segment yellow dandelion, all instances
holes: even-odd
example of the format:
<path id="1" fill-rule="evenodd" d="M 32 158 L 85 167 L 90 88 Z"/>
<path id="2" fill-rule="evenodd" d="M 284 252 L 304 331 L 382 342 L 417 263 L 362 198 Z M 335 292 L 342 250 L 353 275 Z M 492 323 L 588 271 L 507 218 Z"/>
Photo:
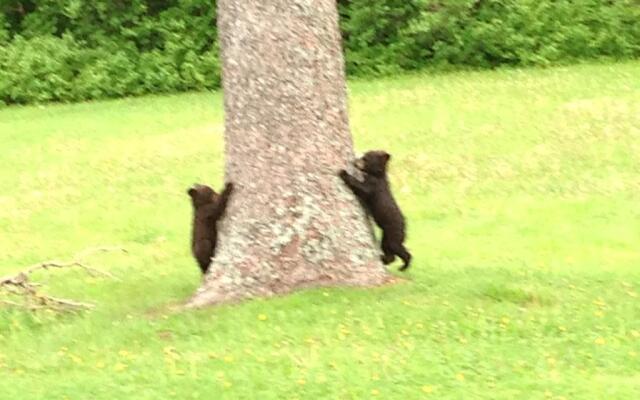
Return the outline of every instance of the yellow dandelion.
<path id="1" fill-rule="evenodd" d="M 604 316 L 604 313 L 601 311 L 595 311 L 594 314 L 596 317 L 600 317 L 600 318 Z"/>
<path id="2" fill-rule="evenodd" d="M 376 373 L 373 373 L 372 376 L 372 380 L 376 381 L 380 380 L 380 376 Z"/>
<path id="3" fill-rule="evenodd" d="M 565 332 L 567 330 L 566 327 L 562 326 L 559 326 L 558 329 L 563 332 Z"/>
<path id="4" fill-rule="evenodd" d="M 630 351 L 629 354 L 631 357 L 635 357 L 637 356 L 637 352 L 633 351 Z"/>
<path id="5" fill-rule="evenodd" d="M 267 315 L 263 314 L 259 314 L 258 317 L 259 320 L 262 321 L 266 321 L 268 319 Z"/>
<path id="6" fill-rule="evenodd" d="M 101 361 L 96 363 L 96 368 L 101 369 L 103 369 L 105 367 L 105 363 Z"/>
<path id="7" fill-rule="evenodd" d="M 429 385 L 425 385 L 422 387 L 422 391 L 425 393 L 429 394 L 433 392 L 433 386 Z"/>
<path id="8" fill-rule="evenodd" d="M 510 320 L 510 319 L 506 317 L 502 317 L 501 320 L 502 323 L 506 325 L 507 324 L 509 324 Z"/>
<path id="9" fill-rule="evenodd" d="M 552 357 L 548 357 L 550 358 L 547 358 L 547 362 L 551 365 L 555 365 L 556 364 L 556 360 Z"/>
<path id="10" fill-rule="evenodd" d="M 465 377 L 463 373 L 458 373 L 456 376 L 456 380 L 461 381 L 461 382 L 465 380 Z"/>
<path id="11" fill-rule="evenodd" d="M 634 338 L 640 338 L 640 331 L 634 330 L 633 331 L 632 329 L 631 334 Z"/>
<path id="12" fill-rule="evenodd" d="M 232 387 L 232 383 L 228 381 L 225 381 L 223 385 L 224 385 L 225 388 L 230 388 Z"/>
<path id="13" fill-rule="evenodd" d="M 639 295 L 636 292 L 632 291 L 628 291 L 627 294 L 631 297 L 635 298 Z"/>
<path id="14" fill-rule="evenodd" d="M 114 371 L 117 372 L 121 372 L 127 369 L 127 365 L 123 363 L 116 363 L 113 368 Z"/>
<path id="15" fill-rule="evenodd" d="M 224 357 L 224 361 L 228 363 L 233 363 L 234 361 L 234 357 L 232 355 L 228 355 Z"/>
<path id="16" fill-rule="evenodd" d="M 600 338 L 595 339 L 595 344 L 600 345 L 604 345 L 606 343 L 605 339 L 600 337 Z"/>
<path id="17" fill-rule="evenodd" d="M 594 304 L 600 307 L 602 307 L 606 306 L 606 303 L 600 298 L 599 298 L 595 300 L 594 299 L 593 304 Z"/>
<path id="18" fill-rule="evenodd" d="M 323 292 L 323 296 L 328 297 L 329 297 L 329 293 L 327 292 Z"/>
<path id="19" fill-rule="evenodd" d="M 425 326 L 421 323 L 418 323 L 415 325 L 417 329 L 423 329 L 424 327 Z"/>
<path id="20" fill-rule="evenodd" d="M 402 331 L 401 329 L 401 333 L 406 336 L 410 335 L 409 334 L 409 333 L 408 331 L 403 329 Z"/>
<path id="21" fill-rule="evenodd" d="M 80 365 L 83 364 L 83 361 L 81 357 L 71 354 L 69 354 L 69 358 L 75 363 Z"/>
<path id="22" fill-rule="evenodd" d="M 125 350 L 121 350 L 117 353 L 122 357 L 127 357 L 131 354 L 127 351 Z"/>
<path id="23" fill-rule="evenodd" d="M 374 396 L 378 396 L 380 394 L 379 390 L 375 389 L 373 389 L 372 388 L 371 393 Z"/>
<path id="24" fill-rule="evenodd" d="M 544 393 L 545 397 L 552 397 L 553 395 L 551 391 L 547 390 Z"/>
<path id="25" fill-rule="evenodd" d="M 300 379 L 296 382 L 300 385 L 304 385 L 306 384 L 306 380 L 302 378 Z"/>

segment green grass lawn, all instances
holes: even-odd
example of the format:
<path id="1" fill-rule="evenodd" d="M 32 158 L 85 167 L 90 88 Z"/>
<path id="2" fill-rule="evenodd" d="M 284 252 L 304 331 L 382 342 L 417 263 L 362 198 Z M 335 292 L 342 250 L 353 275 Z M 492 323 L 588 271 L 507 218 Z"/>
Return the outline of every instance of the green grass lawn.
<path id="1" fill-rule="evenodd" d="M 42 260 L 68 258 L 89 247 L 116 245 L 125 247 L 129 254 L 107 253 L 93 257 L 90 264 L 117 275 L 118 281 L 66 270 L 40 274 L 51 294 L 97 304 L 95 311 L 74 315 L 29 314 L 0 308 L 0 400 L 189 399 L 636 399 L 640 394 L 640 62 L 537 70 L 478 72 L 414 76 L 350 84 L 351 122 L 358 150 L 383 147 L 393 154 L 391 177 L 394 191 L 409 220 L 409 247 L 416 257 L 406 283 L 375 289 L 317 289 L 284 297 L 179 314 L 169 312 L 169 306 L 188 298 L 199 285 L 199 271 L 189 252 L 191 208 L 185 189 L 196 180 L 222 185 L 222 103 L 220 94 L 189 94 L 70 105 L 1 109 L 0 123 L 0 276 Z"/>

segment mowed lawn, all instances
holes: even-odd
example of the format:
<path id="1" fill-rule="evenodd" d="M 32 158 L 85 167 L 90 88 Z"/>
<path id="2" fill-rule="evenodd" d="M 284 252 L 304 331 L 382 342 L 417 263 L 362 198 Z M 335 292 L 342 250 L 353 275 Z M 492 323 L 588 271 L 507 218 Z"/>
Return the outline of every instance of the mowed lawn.
<path id="1" fill-rule="evenodd" d="M 419 75 L 350 84 L 351 120 L 357 150 L 384 148 L 393 154 L 390 174 L 394 191 L 409 221 L 409 246 L 416 260 L 404 283 L 377 289 L 317 289 L 284 297 L 185 313 L 171 313 L 171 306 L 188 298 L 199 285 L 199 272 L 189 253 L 191 208 L 185 189 L 194 182 L 211 182 L 219 189 L 223 176 L 222 99 L 220 94 L 188 94 L 69 105 L 0 109 L 0 276 L 43 260 L 72 258 L 78 252 L 98 246 L 122 246 L 129 252 L 98 254 L 84 261 L 118 278 L 90 277 L 80 271 L 54 271 L 38 275 L 49 294 L 97 304 L 94 311 L 73 315 L 33 314 L 0 308 L 0 396 L 1 400 L 178 399 L 633 399 L 640 397 L 640 62 L 545 69 Z"/>

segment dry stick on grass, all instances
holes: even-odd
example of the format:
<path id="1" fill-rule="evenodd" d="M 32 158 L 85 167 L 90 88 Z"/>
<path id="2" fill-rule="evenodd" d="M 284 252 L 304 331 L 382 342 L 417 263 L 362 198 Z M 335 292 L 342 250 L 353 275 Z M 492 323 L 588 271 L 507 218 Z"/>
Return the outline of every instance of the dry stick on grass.
<path id="1" fill-rule="evenodd" d="M 65 262 L 55 261 L 48 261 L 33 265 L 14 275 L 0 278 L 0 289 L 10 296 L 14 297 L 18 297 L 22 299 L 22 303 L 9 300 L 0 299 L 0 303 L 10 307 L 23 308 L 31 310 L 49 309 L 56 311 L 70 311 L 94 308 L 94 304 L 78 302 L 73 300 L 59 298 L 40 293 L 37 288 L 43 285 L 30 280 L 32 274 L 37 271 L 42 270 L 70 268 L 77 267 L 82 269 L 91 276 L 96 276 L 100 275 L 115 279 L 117 279 L 109 273 L 92 268 L 81 262 L 84 258 L 99 252 L 119 251 L 126 253 L 125 249 L 118 247 L 100 247 L 85 250 L 77 254 L 72 261 Z"/>

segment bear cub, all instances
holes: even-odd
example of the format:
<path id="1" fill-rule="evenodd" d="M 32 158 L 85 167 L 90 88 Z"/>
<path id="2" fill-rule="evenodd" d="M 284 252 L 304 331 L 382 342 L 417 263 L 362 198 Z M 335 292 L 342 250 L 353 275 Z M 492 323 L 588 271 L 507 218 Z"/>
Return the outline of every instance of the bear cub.
<path id="1" fill-rule="evenodd" d="M 403 245 L 405 238 L 405 219 L 391 193 L 387 175 L 387 164 L 391 156 L 383 151 L 368 151 L 363 157 L 356 160 L 354 164 L 356 168 L 363 172 L 364 181 L 360 181 L 343 170 L 339 171 L 339 176 L 358 198 L 383 232 L 381 247 L 383 254 L 381 258 L 382 262 L 387 265 L 393 262 L 397 256 L 401 258 L 404 264 L 399 271 L 403 271 L 409 268 L 412 256 Z"/>
<path id="2" fill-rule="evenodd" d="M 206 185 L 196 184 L 191 187 L 187 193 L 191 197 L 194 213 L 192 231 L 192 251 L 193 255 L 197 261 L 203 275 L 207 272 L 212 258 L 215 254 L 217 235 L 217 222 L 224 214 L 228 200 L 233 190 L 233 183 L 227 183 L 222 193 L 218 195 L 212 188 Z"/>

